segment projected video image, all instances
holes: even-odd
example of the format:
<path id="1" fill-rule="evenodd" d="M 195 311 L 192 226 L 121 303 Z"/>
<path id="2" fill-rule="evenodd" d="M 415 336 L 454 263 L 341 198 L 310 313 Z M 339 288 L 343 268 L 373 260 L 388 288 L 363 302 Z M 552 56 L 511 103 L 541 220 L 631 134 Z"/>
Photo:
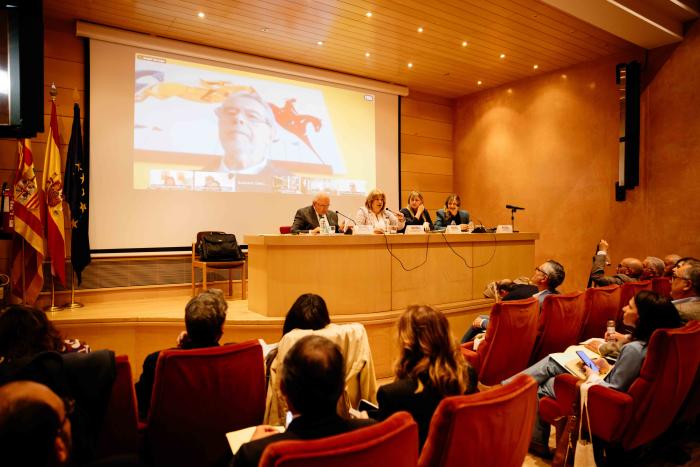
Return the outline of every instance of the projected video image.
<path id="1" fill-rule="evenodd" d="M 134 138 L 134 188 L 150 190 L 176 190 L 244 192 L 312 193 L 321 190 L 329 190 L 336 194 L 364 194 L 375 182 L 375 121 L 373 96 L 359 92 L 292 81 L 287 79 L 135 53 Z"/>

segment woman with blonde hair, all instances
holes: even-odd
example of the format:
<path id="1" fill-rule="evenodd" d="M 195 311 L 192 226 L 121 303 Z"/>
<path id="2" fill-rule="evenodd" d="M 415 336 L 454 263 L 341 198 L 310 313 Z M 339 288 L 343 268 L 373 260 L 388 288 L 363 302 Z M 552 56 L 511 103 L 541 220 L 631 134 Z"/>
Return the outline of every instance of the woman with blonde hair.
<path id="1" fill-rule="evenodd" d="M 451 334 L 448 321 L 442 313 L 426 305 L 412 305 L 407 308 L 398 320 L 398 330 L 399 356 L 394 366 L 395 382 L 380 387 L 377 396 L 379 410 L 372 417 L 382 420 L 399 411 L 409 411 L 419 427 L 419 446 L 422 447 L 426 439 L 432 416 L 441 400 L 445 397 L 476 392 L 477 375 L 464 359 L 458 346 Z"/>
<path id="2" fill-rule="evenodd" d="M 406 220 L 406 225 L 423 225 L 427 222 L 431 231 L 433 228 L 433 224 L 430 215 L 426 209 L 425 210 L 423 195 L 417 191 L 411 191 L 408 196 L 407 201 L 408 205 L 400 210 L 400 211 L 404 216 Z"/>
<path id="3" fill-rule="evenodd" d="M 368 195 L 365 202 L 365 206 L 361 207 L 357 212 L 355 220 L 357 225 L 371 225 L 374 229 L 374 233 L 382 233 L 394 229 L 398 231 L 404 228 L 405 224 L 405 219 L 403 214 L 399 213 L 396 214 L 386 209 L 386 196 L 380 189 L 374 189 Z"/>

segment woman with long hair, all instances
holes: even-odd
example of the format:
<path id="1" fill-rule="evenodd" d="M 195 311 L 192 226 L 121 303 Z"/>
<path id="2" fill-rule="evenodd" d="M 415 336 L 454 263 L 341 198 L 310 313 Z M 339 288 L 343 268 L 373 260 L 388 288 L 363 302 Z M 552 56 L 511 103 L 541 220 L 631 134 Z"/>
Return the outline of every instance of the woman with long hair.
<path id="1" fill-rule="evenodd" d="M 381 420 L 398 411 L 409 411 L 419 426 L 419 447 L 423 445 L 426 439 L 432 416 L 438 405 L 444 397 L 471 393 L 476 391 L 477 378 L 470 366 L 464 359 L 458 346 L 451 334 L 448 321 L 442 313 L 427 305 L 412 305 L 407 308 L 398 320 L 398 334 L 399 356 L 394 366 L 395 381 L 379 388 L 377 395 L 379 408 L 374 417 Z"/>
<path id="2" fill-rule="evenodd" d="M 419 191 L 411 191 L 408 196 L 407 201 L 407 207 L 401 208 L 400 212 L 404 215 L 406 225 L 423 225 L 427 222 L 431 231 L 433 228 L 433 223 L 429 213 L 425 208 L 423 196 Z"/>
<path id="3" fill-rule="evenodd" d="M 444 208 L 437 211 L 435 225 L 435 229 L 444 229 L 450 224 L 458 225 L 462 231 L 468 230 L 468 225 L 470 221 L 470 214 L 465 210 L 461 210 L 461 198 L 456 194 L 450 194 L 445 201 Z"/>

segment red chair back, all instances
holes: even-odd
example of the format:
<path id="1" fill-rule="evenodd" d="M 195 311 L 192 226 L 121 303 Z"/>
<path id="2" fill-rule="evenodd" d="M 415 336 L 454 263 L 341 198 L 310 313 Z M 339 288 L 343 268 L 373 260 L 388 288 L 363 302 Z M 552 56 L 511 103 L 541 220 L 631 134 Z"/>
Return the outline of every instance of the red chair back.
<path id="1" fill-rule="evenodd" d="M 280 226 L 279 229 L 280 234 L 290 234 L 291 232 L 291 226 Z"/>
<path id="2" fill-rule="evenodd" d="M 209 465 L 220 460 L 229 448 L 225 433 L 261 423 L 263 419 L 265 400 L 265 373 L 261 346 L 256 340 L 239 344 L 189 350 L 165 350 L 160 353 L 156 369 L 152 399 L 146 434 L 146 440 L 149 456 L 156 466 L 178 466 Z"/>
<path id="3" fill-rule="evenodd" d="M 496 385 L 526 368 L 534 345 L 537 333 L 538 309 L 539 305 L 536 298 L 530 299 L 494 303 L 490 316 L 490 322 L 484 340 L 475 352 L 470 348 L 472 343 L 467 343 L 462 346 L 462 353 L 479 375 L 479 381 L 487 385 Z"/>
<path id="4" fill-rule="evenodd" d="M 581 341 L 594 337 L 603 338 L 606 331 L 607 325 L 607 321 L 611 320 L 616 321 L 619 312 L 620 296 L 620 285 L 610 285 L 610 286 L 591 288 L 587 289 L 584 293 L 584 305 L 586 318 L 580 338 Z"/>
<path id="5" fill-rule="evenodd" d="M 647 354 L 639 375 L 628 391 L 634 402 L 634 408 L 622 439 L 623 449 L 629 450 L 647 443 L 662 434 L 671 424 L 689 393 L 700 366 L 700 321 L 692 321 L 681 328 L 656 330 L 649 341 Z"/>
<path id="6" fill-rule="evenodd" d="M 379 465 L 397 467 L 415 467 L 418 459 L 418 432 L 416 423 L 407 412 L 398 412 L 380 423 L 339 435 L 313 440 L 280 441 L 270 444 L 263 453 L 259 466 L 264 467 L 324 467 L 329 466 L 346 467 Z"/>
<path id="7" fill-rule="evenodd" d="M 623 307 L 627 305 L 632 297 L 636 296 L 637 293 L 643 290 L 652 290 L 651 282 L 650 280 L 624 283 L 620 287 L 620 301 L 618 310 L 617 321 L 618 326 L 622 326 Z"/>
<path id="8" fill-rule="evenodd" d="M 568 346 L 577 344 L 585 319 L 584 297 L 582 292 L 547 296 L 542 303 L 538 323 L 538 334 L 529 363 L 534 363 L 551 353 L 564 351 Z"/>
<path id="9" fill-rule="evenodd" d="M 116 377 L 113 385 L 104 420 L 97 440 L 96 459 L 120 455 L 137 454 L 139 449 L 138 418 L 135 393 L 130 364 L 127 355 L 115 356 Z"/>
<path id="10" fill-rule="evenodd" d="M 427 440 L 418 463 L 419 467 L 503 466 L 521 466 L 526 455 L 537 410 L 537 384 L 534 378 L 521 374 L 514 377 L 511 382 L 495 389 L 471 395 L 448 397 L 441 401 L 432 419 Z"/>
<path id="11" fill-rule="evenodd" d="M 671 282 L 670 277 L 655 277 L 651 279 L 652 283 L 652 290 L 656 292 L 665 297 L 670 297 L 671 287 Z"/>

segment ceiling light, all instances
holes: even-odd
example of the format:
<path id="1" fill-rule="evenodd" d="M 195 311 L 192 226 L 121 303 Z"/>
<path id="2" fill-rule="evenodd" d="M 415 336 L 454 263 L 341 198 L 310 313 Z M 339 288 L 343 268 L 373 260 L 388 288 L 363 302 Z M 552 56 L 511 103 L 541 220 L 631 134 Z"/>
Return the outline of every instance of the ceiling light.
<path id="1" fill-rule="evenodd" d="M 409 67 L 407 68 L 411 68 L 413 67 L 413 63 L 411 62 L 409 62 L 407 66 Z"/>
<path id="2" fill-rule="evenodd" d="M 261 31 L 264 32 L 268 32 L 269 30 L 269 28 L 268 27 L 265 27 L 261 28 Z"/>
<path id="3" fill-rule="evenodd" d="M 368 18 L 371 18 L 372 16 L 373 15 L 371 11 L 367 11 L 369 12 L 366 12 L 365 16 Z"/>
<path id="4" fill-rule="evenodd" d="M 537 70 L 539 67 L 539 65 L 538 64 L 534 64 L 533 67 L 533 69 Z"/>
<path id="5" fill-rule="evenodd" d="M 468 43 L 467 41 L 463 41 L 461 45 L 463 46 L 461 47 L 465 47 L 469 44 Z"/>
<path id="6" fill-rule="evenodd" d="M 484 83 L 480 80 L 478 80 L 477 83 L 478 86 L 480 86 Z"/>
<path id="7" fill-rule="evenodd" d="M 205 13 L 203 12 L 198 12 L 197 16 L 200 18 L 203 18 L 201 19 L 205 18 Z"/>
<path id="8" fill-rule="evenodd" d="M 369 58 L 370 56 L 370 52 L 365 52 L 365 57 Z"/>
<path id="9" fill-rule="evenodd" d="M 505 59 L 506 57 L 507 56 L 503 53 L 501 53 L 499 57 L 501 59 Z"/>
<path id="10" fill-rule="evenodd" d="M 323 41 L 317 41 L 317 45 L 322 46 L 324 44 Z"/>
<path id="11" fill-rule="evenodd" d="M 423 27 L 418 27 L 417 31 L 418 33 L 422 33 L 424 31 Z"/>

